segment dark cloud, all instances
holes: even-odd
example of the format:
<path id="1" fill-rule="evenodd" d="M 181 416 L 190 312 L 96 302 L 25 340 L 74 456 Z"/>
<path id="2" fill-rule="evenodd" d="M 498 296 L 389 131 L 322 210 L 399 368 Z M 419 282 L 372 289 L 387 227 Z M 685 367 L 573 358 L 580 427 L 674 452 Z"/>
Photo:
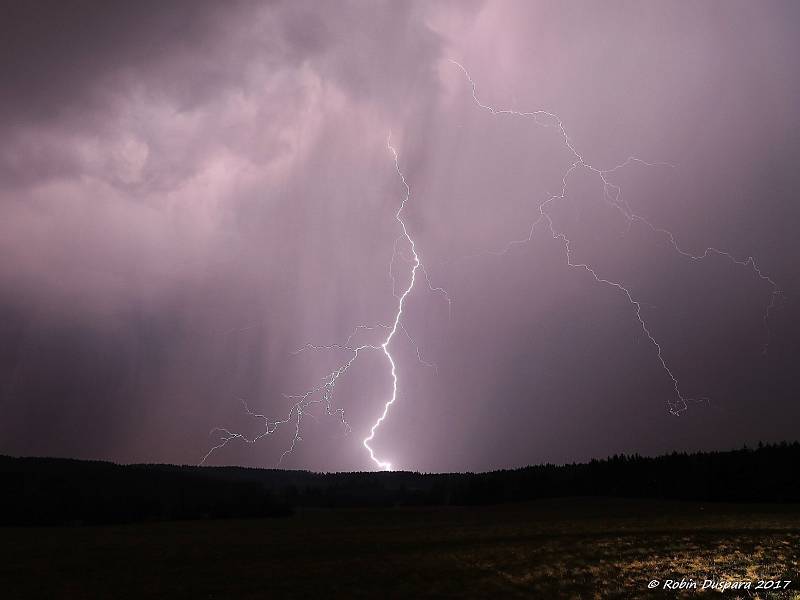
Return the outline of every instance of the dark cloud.
<path id="1" fill-rule="evenodd" d="M 166 3 L 148 1 L 133 3 L 118 1 L 73 0 L 65 2 L 36 1 L 5 3 L 2 9 L 2 47 L 4 59 L 0 65 L 0 75 L 4 82 L 2 97 L 3 119 L 6 124 L 37 124 L 68 115 L 80 119 L 92 119 L 119 95 L 124 95 L 134 86 L 159 84 L 160 93 L 177 93 L 183 102 L 190 104 L 198 92 L 209 92 L 242 75 L 228 70 L 224 49 L 228 44 L 225 34 L 239 21 L 244 2 L 217 3 L 181 1 Z M 179 81 L 171 70 L 176 67 L 182 68 L 182 77 Z"/>
<path id="2" fill-rule="evenodd" d="M 798 352 L 797 170 L 793 166 L 800 154 L 796 26 L 800 15 L 792 3 L 606 4 L 530 3 L 5 2 L 0 21 L 0 253 L 0 377 L 0 452 L 194 463 L 211 445 L 206 432 L 217 424 L 255 435 L 262 423 L 243 412 L 242 401 L 271 418 L 285 417 L 292 403 L 281 394 L 306 390 L 341 362 L 343 354 L 291 352 L 306 343 L 341 343 L 359 323 L 386 323 L 395 305 L 388 271 L 398 227 L 393 215 L 405 192 L 385 143 L 390 130 L 413 195 L 405 213 L 434 286 L 446 286 L 453 301 L 451 318 L 441 296 L 420 285 L 409 297 L 403 323 L 435 370 L 420 363 L 404 332 L 393 346 L 401 376 L 400 395 L 374 441 L 380 455 L 407 469 L 479 469 L 627 452 L 719 447 L 796 437 L 798 383 L 792 366 Z M 626 220 L 604 201 L 598 177 L 583 169 L 570 176 L 566 197 L 552 205 L 553 222 L 570 237 L 575 257 L 629 287 L 687 396 L 706 397 L 676 419 L 667 411 L 674 390 L 623 294 L 566 265 L 563 246 L 543 233 L 501 257 L 485 254 L 527 234 L 540 202 L 559 189 L 572 158 L 557 129 L 479 110 L 463 75 L 447 58 L 468 66 L 484 103 L 520 110 L 543 108 L 559 114 L 584 159 L 606 169 L 634 155 L 673 166 L 630 165 L 612 174 L 633 210 L 673 232 L 680 245 L 695 253 L 714 245 L 743 258 L 752 254 L 788 295 L 769 320 L 769 354 L 761 353 L 767 335 L 762 318 L 772 288 L 747 269 L 718 258 L 695 262 L 672 252 L 667 238 Z M 336 387 L 335 406 L 344 408 L 353 433 L 322 412 L 303 421 L 303 439 L 285 466 L 330 469 L 370 468 L 361 441 L 381 411 L 389 381 L 384 357 L 366 354 Z M 256 445 L 231 443 L 212 461 L 271 466 L 292 440 L 291 425 Z M 394 269 L 401 286 L 408 266 L 398 254 Z"/>

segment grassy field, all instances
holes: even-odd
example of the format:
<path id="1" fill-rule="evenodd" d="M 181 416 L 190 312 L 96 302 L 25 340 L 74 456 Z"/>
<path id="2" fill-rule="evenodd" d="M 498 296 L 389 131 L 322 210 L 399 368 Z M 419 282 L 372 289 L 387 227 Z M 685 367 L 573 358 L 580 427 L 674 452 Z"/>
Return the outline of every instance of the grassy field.
<path id="1" fill-rule="evenodd" d="M 166 522 L 104 527 L 0 528 L 0 596 L 4 598 L 136 598 L 251 599 L 300 597 L 385 598 L 445 597 L 470 598 L 630 598 L 685 597 L 800 598 L 797 591 L 768 592 L 752 589 L 723 595 L 716 591 L 655 592 L 647 590 L 649 580 L 712 579 L 796 579 L 800 573 L 800 505 L 727 505 L 603 499 L 569 499 L 493 507 L 362 510 L 305 510 L 288 519 Z"/>

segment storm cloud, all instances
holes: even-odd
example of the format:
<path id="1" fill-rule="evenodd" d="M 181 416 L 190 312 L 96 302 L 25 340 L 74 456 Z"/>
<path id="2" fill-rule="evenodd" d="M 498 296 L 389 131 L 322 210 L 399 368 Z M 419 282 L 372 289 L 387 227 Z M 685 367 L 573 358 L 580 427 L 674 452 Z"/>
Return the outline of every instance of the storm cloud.
<path id="1" fill-rule="evenodd" d="M 292 353 L 306 344 L 341 344 L 358 324 L 386 323 L 394 317 L 397 289 L 408 277 L 407 249 L 393 255 L 400 232 L 394 216 L 405 191 L 386 143 L 389 133 L 411 193 L 404 215 L 432 284 L 446 289 L 453 304 L 424 284 L 412 290 L 393 349 L 400 374 L 399 396 L 372 444 L 399 469 L 473 470 L 637 452 L 722 448 L 798 437 L 799 231 L 800 75 L 796 67 L 800 11 L 793 2 L 603 3 L 552 2 L 432 3 L 393 2 L 5 2 L 0 18 L 0 453 L 196 464 L 215 442 L 207 433 L 217 425 L 256 436 L 264 425 L 242 408 L 280 420 L 293 405 L 285 396 L 312 388 L 348 356 L 335 351 Z M 695 255 L 712 246 L 756 263 L 784 292 L 764 323 L 773 288 L 748 268 L 716 255 L 696 262 L 674 251 L 666 236 L 625 218 L 604 200 L 602 181 L 588 168 L 571 172 L 564 198 L 548 205 L 554 224 L 569 237 L 574 259 L 630 289 L 686 396 L 699 399 L 677 418 L 667 410 L 675 392 L 624 293 L 567 264 L 563 244 L 540 227 L 530 242 L 493 254 L 528 234 L 542 202 L 559 191 L 573 158 L 558 128 L 480 109 L 464 74 L 450 59 L 468 68 L 481 103 L 515 111 L 545 110 L 558 115 L 583 160 L 604 170 L 640 157 L 609 175 L 631 207 Z M 391 390 L 385 356 L 369 352 L 337 383 L 334 400 L 353 430 L 319 409 L 303 421 L 302 440 L 282 466 L 326 471 L 373 468 L 361 444 Z M 274 465 L 295 434 L 291 423 L 253 445 L 233 441 L 209 458 L 209 464 Z"/>

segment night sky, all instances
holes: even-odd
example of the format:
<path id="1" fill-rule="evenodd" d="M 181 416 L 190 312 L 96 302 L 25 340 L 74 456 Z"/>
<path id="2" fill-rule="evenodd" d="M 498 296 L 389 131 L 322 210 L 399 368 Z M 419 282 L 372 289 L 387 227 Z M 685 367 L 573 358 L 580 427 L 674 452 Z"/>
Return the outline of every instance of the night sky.
<path id="1" fill-rule="evenodd" d="M 315 388 L 353 356 L 341 348 L 293 353 L 305 345 L 344 345 L 357 325 L 391 324 L 415 263 L 395 213 L 411 188 L 402 216 L 422 264 L 388 349 L 397 364 L 398 396 L 371 442 L 377 456 L 402 470 L 471 471 L 626 454 L 718 449 L 800 437 L 800 168 L 800 4 L 793 2 L 308 2 L 4 1 L 0 15 L 0 454 L 197 464 L 224 435 L 215 426 L 252 438 L 264 432 L 264 414 L 272 432 L 253 445 L 234 437 L 205 463 L 274 467 L 297 433 L 296 395 Z M 310 404 L 300 413 L 299 438 L 280 466 L 318 470 L 374 470 L 363 442 L 391 394 L 391 367 L 382 351 L 365 349 L 337 380 L 329 403 Z M 571 259 L 629 291 L 688 405 L 675 417 L 676 391 L 623 288 L 597 281 L 587 269 L 567 265 L 566 238 Z M 723 249 L 775 282 L 782 294 L 747 265 L 714 253 L 697 261 L 674 250 L 668 232 L 687 255 Z M 385 329 L 359 330 L 350 345 L 382 344 Z M 551 113 L 537 118 L 481 109 L 464 72 L 451 59 L 468 69 L 480 104 L 510 111 Z M 584 161 L 575 167 L 557 120 Z"/>

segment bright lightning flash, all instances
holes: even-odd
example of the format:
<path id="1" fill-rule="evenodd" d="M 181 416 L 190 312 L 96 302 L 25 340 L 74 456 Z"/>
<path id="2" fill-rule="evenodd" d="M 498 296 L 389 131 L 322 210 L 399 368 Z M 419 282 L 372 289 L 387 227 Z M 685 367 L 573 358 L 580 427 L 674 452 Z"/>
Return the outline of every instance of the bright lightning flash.
<path id="1" fill-rule="evenodd" d="M 370 444 L 374 438 L 376 430 L 385 419 L 392 404 L 396 401 L 398 381 L 396 364 L 388 348 L 397 331 L 403 312 L 404 303 L 415 284 L 417 270 L 421 267 L 421 262 L 416 250 L 416 243 L 409 234 L 406 224 L 402 217 L 403 210 L 410 197 L 410 188 L 399 166 L 398 156 L 396 150 L 391 144 L 391 133 L 386 143 L 393 156 L 395 168 L 402 181 L 405 188 L 405 195 L 395 215 L 395 219 L 400 223 L 403 237 L 407 240 L 413 257 L 409 283 L 398 299 L 398 305 L 393 324 L 381 347 L 391 366 L 392 386 L 391 396 L 384 406 L 382 414 L 372 426 L 369 435 L 361 442 L 369 453 L 371 459 L 380 469 L 391 470 L 392 466 L 390 462 L 382 461 L 377 458 Z"/>
<path id="2" fill-rule="evenodd" d="M 419 361 L 425 366 L 437 368 L 422 358 L 422 354 L 402 321 L 404 306 L 417 281 L 418 272 L 422 273 L 429 290 L 443 296 L 450 308 L 451 300 L 443 288 L 433 286 L 403 217 L 403 212 L 411 196 L 410 187 L 399 165 L 398 153 L 392 144 L 390 132 L 386 146 L 393 158 L 395 169 L 404 186 L 404 196 L 394 216 L 401 229 L 401 234 L 395 241 L 389 271 L 394 296 L 397 301 L 393 319 L 389 324 L 357 325 L 344 344 L 321 345 L 308 344 L 297 350 L 295 354 L 309 350 L 341 351 L 349 354 L 349 359 L 324 377 L 321 384 L 299 394 L 283 396 L 292 402 L 288 414 L 284 419 L 270 420 L 267 416 L 253 412 L 243 400 L 246 414 L 264 420 L 264 430 L 253 438 L 220 427 L 211 431 L 219 435 L 219 443 L 210 449 L 200 462 L 201 465 L 215 452 L 235 439 L 251 444 L 274 433 L 283 425 L 294 424 L 294 433 L 291 443 L 281 456 L 279 463 L 302 441 L 301 424 L 304 416 L 313 416 L 309 409 L 314 405 L 322 405 L 329 416 L 337 416 L 347 432 L 351 430 L 342 408 L 333 409 L 333 389 L 364 351 L 381 351 L 390 365 L 391 394 L 384 404 L 382 412 L 361 443 L 378 469 L 392 470 L 392 463 L 378 458 L 371 444 L 398 396 L 398 379 L 397 364 L 389 349 L 399 329 L 416 349 Z M 681 390 L 678 379 L 664 357 L 663 349 L 642 315 L 641 303 L 625 285 L 601 275 L 587 263 L 574 261 L 570 238 L 557 228 L 546 208 L 555 201 L 566 199 L 569 176 L 581 168 L 597 176 L 603 187 L 603 200 L 617 210 L 626 219 L 629 228 L 637 222 L 663 237 L 677 254 L 693 261 L 700 261 L 712 255 L 723 257 L 735 264 L 750 269 L 753 274 L 771 286 L 772 291 L 763 316 L 766 338 L 763 349 L 766 354 L 769 341 L 768 321 L 772 310 L 776 308 L 782 293 L 775 281 L 761 271 L 753 256 L 741 260 L 729 252 L 711 246 L 698 255 L 680 248 L 672 231 L 657 226 L 634 212 L 623 196 L 621 187 L 608 179 L 614 172 L 635 163 L 650 167 L 673 166 L 667 163 L 650 163 L 634 156 L 609 169 L 601 169 L 586 161 L 576 149 L 561 119 L 554 113 L 542 110 L 526 112 L 495 108 L 480 101 L 476 84 L 465 67 L 454 60 L 449 61 L 463 72 L 471 88 L 473 101 L 478 107 L 494 116 L 531 119 L 537 126 L 557 129 L 574 160 L 562 174 L 560 191 L 538 204 L 538 216 L 531 225 L 527 236 L 507 243 L 501 250 L 487 252 L 494 255 L 504 255 L 514 246 L 532 241 L 536 228 L 543 222 L 551 238 L 562 243 L 567 266 L 585 271 L 598 283 L 618 290 L 633 308 L 634 314 L 643 333 L 652 345 L 663 372 L 669 378 L 674 394 L 668 401 L 669 411 L 676 416 L 685 410 L 689 401 L 700 401 L 706 398 L 688 398 Z M 395 260 L 399 256 L 410 266 L 408 283 L 399 296 L 396 292 L 394 270 Z M 385 337 L 379 342 L 354 345 L 354 339 L 364 332 L 385 331 Z M 406 242 L 411 254 L 407 256 L 397 249 L 400 241 Z"/>
<path id="3" fill-rule="evenodd" d="M 322 384 L 300 394 L 284 396 L 294 402 L 287 417 L 281 420 L 271 421 L 266 416 L 252 412 L 243 400 L 245 411 L 250 415 L 264 420 L 264 431 L 251 438 L 224 428 L 216 428 L 211 432 L 220 434 L 220 442 L 210 449 L 200 462 L 201 465 L 215 452 L 234 440 L 240 440 L 252 444 L 264 437 L 272 434 L 282 425 L 294 422 L 294 435 L 290 445 L 283 453 L 279 462 L 294 450 L 301 438 L 301 423 L 304 416 L 313 414 L 307 411 L 313 404 L 323 404 L 328 415 L 337 415 L 347 431 L 351 429 L 344 417 L 344 408 L 333 409 L 332 402 L 334 388 L 340 377 L 346 373 L 362 353 L 369 350 L 382 352 L 389 363 L 392 383 L 391 395 L 384 404 L 382 413 L 370 428 L 370 434 L 361 441 L 371 459 L 380 470 L 392 470 L 392 463 L 378 458 L 371 444 L 379 427 L 386 418 L 390 408 L 396 402 L 398 391 L 397 364 L 389 348 L 398 331 L 402 331 L 416 349 L 418 359 L 423 366 L 437 368 L 424 360 L 420 350 L 401 321 L 406 300 L 416 284 L 418 270 L 423 273 L 429 290 L 443 296 L 450 307 L 451 301 L 444 288 L 433 286 L 417 252 L 416 243 L 409 233 L 407 225 L 403 218 L 403 211 L 411 195 L 411 190 L 400 168 L 398 154 L 391 142 L 391 131 L 387 140 L 387 147 L 393 158 L 395 170 L 402 182 L 404 189 L 404 196 L 394 216 L 400 227 L 402 233 L 395 241 L 389 272 L 394 296 L 398 301 L 391 324 L 367 325 L 357 325 L 345 343 L 323 346 L 308 344 L 297 350 L 295 354 L 308 350 L 336 350 L 348 352 L 351 358 L 325 377 Z M 410 263 L 409 282 L 398 297 L 395 291 L 394 263 L 397 256 L 402 256 L 397 247 L 400 240 L 407 242 L 411 256 L 405 260 Z M 380 329 L 387 332 L 383 341 L 377 344 L 367 344 L 353 345 L 354 338 L 363 331 L 374 331 Z"/>

